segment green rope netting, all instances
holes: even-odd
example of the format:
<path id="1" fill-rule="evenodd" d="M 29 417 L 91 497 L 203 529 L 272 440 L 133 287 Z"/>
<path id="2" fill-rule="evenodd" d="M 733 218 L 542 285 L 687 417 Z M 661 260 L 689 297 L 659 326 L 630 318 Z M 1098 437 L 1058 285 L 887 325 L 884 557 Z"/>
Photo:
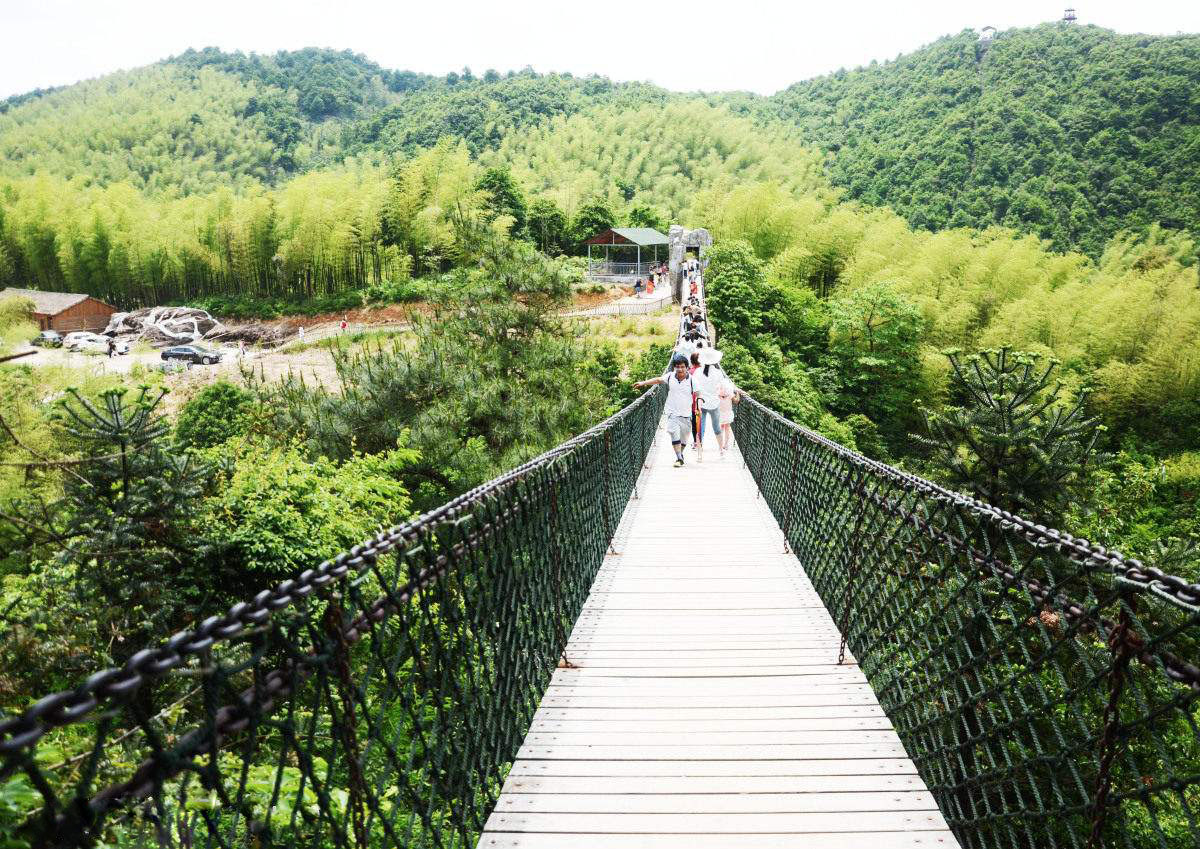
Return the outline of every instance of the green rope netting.
<path id="1" fill-rule="evenodd" d="M 21 716 L 0 721 L 0 845 L 187 846 L 472 847 L 483 827 L 612 539 L 651 444 L 665 396 L 661 389 L 646 394 L 604 423 L 530 463 L 409 524 L 392 530 L 154 649 L 138 653 L 123 669 L 104 671 L 73 691 L 46 697 Z"/>
<path id="2" fill-rule="evenodd" d="M 953 830 L 964 847 L 1195 847 L 1200 845 L 1200 732 L 1196 723 L 1200 673 L 1196 666 L 1200 588 L 1066 535 L 1031 523 L 856 454 L 746 398 L 733 425 L 744 458 L 777 520 Z"/>

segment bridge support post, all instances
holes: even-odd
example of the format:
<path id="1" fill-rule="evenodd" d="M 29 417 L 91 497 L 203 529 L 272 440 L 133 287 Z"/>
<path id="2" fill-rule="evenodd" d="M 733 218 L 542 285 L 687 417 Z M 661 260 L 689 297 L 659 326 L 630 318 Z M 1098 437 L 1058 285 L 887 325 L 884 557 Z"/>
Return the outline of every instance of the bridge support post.
<path id="1" fill-rule="evenodd" d="M 566 652 L 568 640 L 563 624 L 563 605 L 562 566 L 561 548 L 558 544 L 558 484 L 551 466 L 550 473 L 550 510 L 549 525 L 551 558 L 553 562 L 554 590 L 554 619 L 555 637 L 561 646 L 558 668 L 574 668 Z"/>
<path id="2" fill-rule="evenodd" d="M 348 804 L 356 849 L 367 849 L 368 841 L 364 810 L 364 801 L 366 797 L 366 785 L 362 770 L 361 749 L 358 741 L 354 682 L 350 671 L 349 648 L 346 638 L 341 596 L 331 598 L 325 613 L 325 628 L 335 647 L 335 675 L 339 696 L 342 703 L 342 720 L 336 731 L 345 750 L 345 757 L 348 768 Z"/>
<path id="3" fill-rule="evenodd" d="M 866 511 L 864 503 L 865 487 L 865 472 L 859 469 L 856 473 L 857 479 L 854 488 L 853 504 L 856 508 L 856 515 L 850 539 L 852 554 L 847 572 L 839 630 L 841 635 L 837 665 L 844 664 L 847 645 L 847 636 L 853 603 L 853 594 L 861 563 L 862 550 L 861 537 Z"/>
<path id="4" fill-rule="evenodd" d="M 766 445 L 765 434 L 768 416 L 764 414 L 759 414 L 760 423 L 759 432 L 757 441 L 760 445 L 757 468 L 751 468 L 751 472 L 756 481 L 759 485 L 756 490 L 756 498 L 762 498 L 761 482 Z M 744 462 L 748 468 L 750 466 L 748 452 L 743 451 Z"/>
<path id="5" fill-rule="evenodd" d="M 608 552 L 613 554 L 617 553 L 613 545 L 614 539 L 614 530 L 611 517 L 611 430 L 606 430 L 604 434 L 604 468 L 603 479 L 602 512 L 605 532 L 608 543 Z"/>
<path id="6" fill-rule="evenodd" d="M 794 431 L 792 441 L 791 461 L 789 488 L 786 503 L 785 517 L 781 528 L 784 536 L 784 553 L 791 553 L 790 538 L 792 518 L 794 510 L 795 493 L 798 475 L 798 454 L 800 433 Z"/>
<path id="7" fill-rule="evenodd" d="M 1103 716 L 1103 728 L 1098 748 L 1098 770 L 1093 798 L 1091 831 L 1087 845 L 1088 849 L 1100 849 L 1104 846 L 1103 833 L 1107 815 L 1107 804 L 1111 789 L 1111 767 L 1121 747 L 1121 724 L 1119 708 L 1125 685 L 1128 667 L 1142 645 L 1131 624 L 1136 599 L 1126 590 L 1118 596 L 1121 607 L 1117 624 L 1109 634 L 1108 646 L 1112 655 L 1112 666 L 1108 677 L 1109 693 Z"/>

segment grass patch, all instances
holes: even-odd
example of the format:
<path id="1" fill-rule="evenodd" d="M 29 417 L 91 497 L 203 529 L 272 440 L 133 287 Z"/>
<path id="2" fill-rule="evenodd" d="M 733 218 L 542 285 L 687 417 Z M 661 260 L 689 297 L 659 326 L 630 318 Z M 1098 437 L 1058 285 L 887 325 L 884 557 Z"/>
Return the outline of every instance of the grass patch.
<path id="1" fill-rule="evenodd" d="M 635 316 L 600 316 L 587 319 L 587 330 L 586 335 L 590 342 L 598 346 L 608 344 L 614 345 L 622 355 L 637 357 L 654 344 L 673 344 L 678 320 L 674 311 L 664 313 Z"/>

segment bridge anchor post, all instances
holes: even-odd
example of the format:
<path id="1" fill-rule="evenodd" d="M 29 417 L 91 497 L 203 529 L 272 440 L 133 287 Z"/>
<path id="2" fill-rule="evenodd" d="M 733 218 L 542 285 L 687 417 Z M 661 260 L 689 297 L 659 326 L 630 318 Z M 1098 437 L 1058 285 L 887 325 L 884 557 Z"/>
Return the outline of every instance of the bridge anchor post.
<path id="1" fill-rule="evenodd" d="M 1088 849 L 1102 849 L 1104 842 L 1103 834 L 1108 811 L 1108 801 L 1111 791 L 1111 767 L 1120 749 L 1123 739 L 1121 732 L 1120 704 L 1124 689 L 1129 665 L 1144 645 L 1133 628 L 1135 598 L 1126 590 L 1119 597 L 1121 607 L 1117 624 L 1109 633 L 1108 646 L 1112 655 L 1112 664 L 1109 674 L 1109 696 L 1104 710 L 1102 733 L 1098 746 L 1098 769 L 1093 800 L 1091 830 L 1087 844 Z"/>
<path id="2" fill-rule="evenodd" d="M 795 492 L 798 474 L 798 463 L 799 433 L 795 432 L 792 439 L 791 465 L 788 495 L 786 502 L 787 506 L 783 523 L 781 527 L 784 539 L 783 550 L 785 554 L 791 554 L 790 533 L 795 497 Z"/>
<path id="3" fill-rule="evenodd" d="M 850 616 L 853 603 L 853 591 L 861 564 L 862 545 L 860 539 L 866 511 L 863 503 L 865 492 L 865 472 L 860 470 L 857 475 L 857 481 L 854 488 L 854 503 L 857 507 L 855 521 L 849 542 L 853 552 L 847 574 L 839 629 L 841 634 L 838 661 L 839 666 L 844 664 L 847 646 L 847 632 L 850 625 Z"/>

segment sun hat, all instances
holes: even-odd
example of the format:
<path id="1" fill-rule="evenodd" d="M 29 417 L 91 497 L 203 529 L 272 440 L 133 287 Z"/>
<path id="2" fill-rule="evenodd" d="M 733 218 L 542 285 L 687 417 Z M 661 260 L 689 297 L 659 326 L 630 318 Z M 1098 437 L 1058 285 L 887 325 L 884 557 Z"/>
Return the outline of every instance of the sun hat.
<path id="1" fill-rule="evenodd" d="M 723 356 L 723 352 L 711 347 L 700 349 L 700 361 L 702 365 L 714 365 L 719 363 Z"/>

